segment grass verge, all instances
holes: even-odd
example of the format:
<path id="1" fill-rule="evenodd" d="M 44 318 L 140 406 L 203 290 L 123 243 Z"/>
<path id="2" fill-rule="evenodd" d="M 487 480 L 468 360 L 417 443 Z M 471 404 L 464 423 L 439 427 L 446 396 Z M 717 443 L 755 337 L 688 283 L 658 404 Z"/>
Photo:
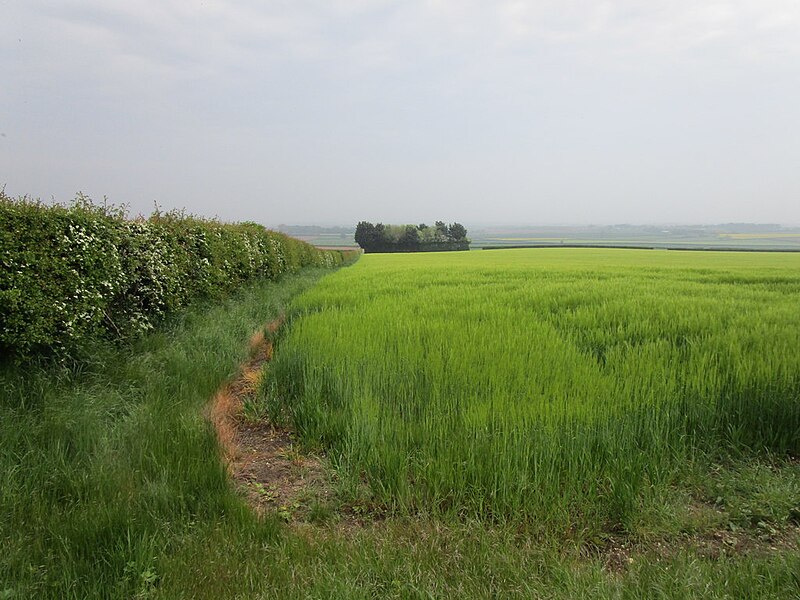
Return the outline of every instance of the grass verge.
<path id="1" fill-rule="evenodd" d="M 248 353 L 246 339 L 259 326 L 279 315 L 292 297 L 310 286 L 327 271 L 309 270 L 274 283 L 255 284 L 225 303 L 196 307 L 186 312 L 167 327 L 128 349 L 97 347 L 90 360 L 78 368 L 44 367 L 25 370 L 6 368 L 0 374 L 0 566 L 0 597 L 74 598 L 147 596 L 161 581 L 160 561 L 174 551 L 176 541 L 192 537 L 196 528 L 212 523 L 230 540 L 266 542 L 277 534 L 273 521 L 255 519 L 231 489 L 212 428 L 202 416 L 202 408 L 224 380 L 232 375 Z"/>

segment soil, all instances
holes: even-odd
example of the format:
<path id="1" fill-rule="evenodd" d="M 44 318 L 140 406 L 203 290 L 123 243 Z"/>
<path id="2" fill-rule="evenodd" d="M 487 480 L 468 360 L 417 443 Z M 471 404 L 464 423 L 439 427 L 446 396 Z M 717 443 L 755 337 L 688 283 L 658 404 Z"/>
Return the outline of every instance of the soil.
<path id="1" fill-rule="evenodd" d="M 207 409 L 207 416 L 215 427 L 226 465 L 236 486 L 256 513 L 276 512 L 287 521 L 296 519 L 308 510 L 307 501 L 311 499 L 323 500 L 331 496 L 330 483 L 320 457 L 300 452 L 290 430 L 275 425 L 265 420 L 250 420 L 243 415 L 244 402 L 257 393 L 264 364 L 271 360 L 273 352 L 272 335 L 283 325 L 284 317 L 280 317 L 252 335 L 249 344 L 251 358 L 241 366 L 238 374 L 218 391 Z"/>
<path id="2" fill-rule="evenodd" d="M 602 557 L 605 570 L 612 573 L 622 574 L 638 560 L 668 559 L 683 551 L 691 551 L 697 556 L 707 560 L 715 561 L 733 555 L 765 556 L 778 551 L 800 551 L 800 524 L 790 522 L 779 526 L 758 529 L 748 528 L 727 528 L 709 529 L 704 531 L 657 537 L 645 540 L 638 540 L 622 535 L 609 537 L 604 543 L 597 545 L 587 545 L 583 551 L 586 556 Z M 703 507 L 689 505 L 686 510 L 717 510 L 712 504 Z"/>
<path id="3" fill-rule="evenodd" d="M 635 561 L 671 558 L 680 552 L 690 550 L 703 559 L 714 561 L 733 555 L 764 556 L 780 551 L 800 551 L 800 527 L 789 527 L 770 535 L 756 536 L 751 532 L 733 532 L 726 530 L 718 530 L 700 534 L 672 537 L 644 542 L 633 542 L 624 538 L 610 540 L 602 547 L 591 549 L 585 554 L 589 556 L 603 556 L 605 570 L 612 573 L 623 574 Z"/>

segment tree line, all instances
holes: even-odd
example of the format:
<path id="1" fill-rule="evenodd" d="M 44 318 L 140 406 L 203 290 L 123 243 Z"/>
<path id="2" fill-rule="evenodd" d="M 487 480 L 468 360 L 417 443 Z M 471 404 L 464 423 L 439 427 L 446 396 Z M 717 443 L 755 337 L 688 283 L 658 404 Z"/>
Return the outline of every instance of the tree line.
<path id="1" fill-rule="evenodd" d="M 375 224 L 365 221 L 360 221 L 356 227 L 355 240 L 366 253 L 375 252 L 404 252 L 468 250 L 470 241 L 467 237 L 467 229 L 459 223 L 455 222 L 448 225 L 441 221 L 436 221 L 432 227 L 423 223 L 416 225 L 386 225 L 382 223 Z"/>

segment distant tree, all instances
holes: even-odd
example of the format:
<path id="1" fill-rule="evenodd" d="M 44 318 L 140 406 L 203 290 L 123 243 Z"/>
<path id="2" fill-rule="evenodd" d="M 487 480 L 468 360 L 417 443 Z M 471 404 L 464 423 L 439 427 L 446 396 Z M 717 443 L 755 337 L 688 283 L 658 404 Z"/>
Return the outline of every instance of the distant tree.
<path id="1" fill-rule="evenodd" d="M 407 249 L 415 249 L 419 244 L 419 230 L 412 225 L 407 225 L 405 228 L 398 241 L 399 245 Z"/>
<path id="2" fill-rule="evenodd" d="M 357 225 L 354 237 L 356 242 L 367 252 L 428 251 L 467 250 L 469 245 L 466 235 L 466 230 L 460 223 L 453 223 L 449 226 L 441 221 L 436 221 L 435 226 L 430 227 L 423 223 L 416 225 L 385 225 L 381 223 L 373 224 L 362 220 Z"/>
<path id="3" fill-rule="evenodd" d="M 374 245 L 376 234 L 376 227 L 371 222 L 362 221 L 357 224 L 354 238 L 357 244 L 365 250 Z"/>
<path id="4" fill-rule="evenodd" d="M 378 223 L 375 225 L 374 238 L 374 245 L 381 245 L 385 244 L 389 242 L 389 238 L 387 234 L 387 230 L 386 226 L 382 223 Z"/>
<path id="5" fill-rule="evenodd" d="M 436 230 L 431 227 L 426 227 L 423 229 L 419 230 L 419 235 L 420 243 L 426 244 L 432 243 L 436 241 Z"/>
<path id="6" fill-rule="evenodd" d="M 461 241 L 466 239 L 467 231 L 465 227 L 459 223 L 456 222 L 451 224 L 448 228 L 448 233 L 450 238 L 454 241 Z"/>

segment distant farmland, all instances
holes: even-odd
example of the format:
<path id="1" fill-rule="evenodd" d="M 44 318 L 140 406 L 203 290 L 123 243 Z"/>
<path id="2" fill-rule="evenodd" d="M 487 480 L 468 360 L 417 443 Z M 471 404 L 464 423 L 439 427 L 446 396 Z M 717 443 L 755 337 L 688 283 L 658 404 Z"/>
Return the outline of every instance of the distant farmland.
<path id="1" fill-rule="evenodd" d="M 774 250 L 800 250 L 800 229 L 768 225 L 732 224 L 712 226 L 635 226 L 631 225 L 609 226 L 593 226 L 507 227 L 485 228 L 473 227 L 471 231 L 472 247 L 567 246 L 581 245 L 596 246 L 628 246 L 652 248 L 678 248 L 701 249 L 728 248 Z"/>
<path id="2" fill-rule="evenodd" d="M 349 269 L 331 275 L 297 301 L 291 327 L 272 365 L 268 399 L 273 418 L 289 418 L 306 444 L 324 447 L 344 475 L 364 477 L 378 503 L 388 511 L 497 520 L 526 520 L 554 530 L 606 531 L 628 528 L 643 509 L 682 481 L 684 467 L 699 453 L 798 453 L 800 449 L 799 254 L 679 253 L 632 250 L 553 249 L 497 251 L 444 256 L 367 255 Z"/>

